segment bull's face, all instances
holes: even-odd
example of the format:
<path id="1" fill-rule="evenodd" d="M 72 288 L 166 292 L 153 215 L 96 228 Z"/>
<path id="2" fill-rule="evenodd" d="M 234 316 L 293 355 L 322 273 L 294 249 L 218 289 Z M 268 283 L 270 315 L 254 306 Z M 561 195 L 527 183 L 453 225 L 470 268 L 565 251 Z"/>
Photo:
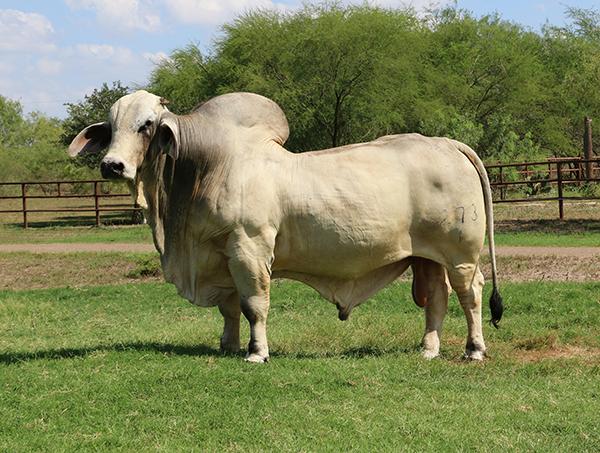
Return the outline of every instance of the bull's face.
<path id="1" fill-rule="evenodd" d="M 69 147 L 69 155 L 74 156 L 81 152 L 97 152 L 108 147 L 107 153 L 101 163 L 100 169 L 103 177 L 113 179 L 123 179 L 134 182 L 138 171 L 143 161 L 162 114 L 167 111 L 164 99 L 145 91 L 139 91 L 121 98 L 111 107 L 108 122 L 98 123 L 87 127 L 77 135 Z"/>

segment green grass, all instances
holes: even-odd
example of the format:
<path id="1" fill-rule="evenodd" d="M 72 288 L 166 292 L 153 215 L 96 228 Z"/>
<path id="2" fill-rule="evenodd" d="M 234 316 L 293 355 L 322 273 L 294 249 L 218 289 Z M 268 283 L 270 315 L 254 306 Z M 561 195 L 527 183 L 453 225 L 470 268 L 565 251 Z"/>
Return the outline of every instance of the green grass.
<path id="1" fill-rule="evenodd" d="M 0 228 L 0 243 L 107 243 L 111 242 L 120 243 L 152 243 L 151 229 L 148 225 L 126 226 L 77 227 L 54 227 L 34 228 L 24 229 L 19 226 L 2 225 Z"/>
<path id="2" fill-rule="evenodd" d="M 600 247 L 600 232 L 593 232 L 577 233 L 567 232 L 563 234 L 558 233 L 525 231 L 526 232 L 495 232 L 495 244 L 501 246 L 529 246 L 552 247 Z"/>
<path id="3" fill-rule="evenodd" d="M 23 229 L 17 226 L 0 226 L 0 243 L 108 243 L 112 242 L 119 243 L 152 243 L 150 226 L 145 225 L 138 226 L 86 227 L 52 227 Z M 587 247 L 600 246 L 600 232 L 596 231 L 575 232 L 567 230 L 563 233 L 550 231 L 497 231 L 495 235 L 497 245 L 516 246 L 560 246 Z"/>
<path id="4" fill-rule="evenodd" d="M 216 350 L 222 322 L 216 309 L 198 309 L 177 297 L 173 287 L 162 284 L 147 284 L 0 292 L 0 451 L 140 450 L 183 451 L 594 451 L 600 450 L 599 330 L 600 320 L 600 284 L 508 284 L 502 287 L 507 307 L 501 330 L 484 328 L 491 359 L 481 364 L 461 361 L 466 321 L 453 298 L 446 324 L 441 358 L 427 363 L 417 353 L 423 322 L 423 314 L 410 299 L 408 284 L 393 284 L 354 312 L 346 324 L 336 320 L 336 309 L 303 285 L 283 281 L 273 286 L 269 336 L 273 361 L 263 366 L 244 363 L 239 356 L 223 356 Z"/>

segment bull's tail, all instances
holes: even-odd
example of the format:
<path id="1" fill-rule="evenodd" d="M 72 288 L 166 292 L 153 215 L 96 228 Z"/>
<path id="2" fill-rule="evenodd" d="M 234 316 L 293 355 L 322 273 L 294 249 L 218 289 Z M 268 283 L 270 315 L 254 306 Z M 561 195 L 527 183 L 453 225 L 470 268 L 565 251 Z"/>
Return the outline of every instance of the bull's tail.
<path id="1" fill-rule="evenodd" d="M 498 289 L 498 283 L 496 259 L 495 252 L 494 229 L 492 197 L 490 184 L 486 169 L 478 155 L 471 148 L 464 144 L 453 140 L 453 142 L 459 150 L 470 160 L 477 170 L 479 174 L 483 190 L 487 221 L 486 224 L 488 237 L 489 251 L 491 261 L 493 290 L 489 302 L 491 314 L 491 322 L 494 327 L 498 328 L 498 324 L 502 317 L 503 311 L 503 301 Z"/>

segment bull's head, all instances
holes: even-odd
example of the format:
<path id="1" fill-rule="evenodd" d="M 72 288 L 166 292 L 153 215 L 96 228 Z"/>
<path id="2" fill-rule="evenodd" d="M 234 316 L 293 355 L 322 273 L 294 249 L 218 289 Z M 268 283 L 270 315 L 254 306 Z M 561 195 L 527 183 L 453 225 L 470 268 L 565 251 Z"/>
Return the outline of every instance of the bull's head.
<path id="1" fill-rule="evenodd" d="M 82 130 L 73 140 L 69 147 L 68 152 L 72 158 L 82 152 L 87 153 L 96 153 L 108 148 L 107 152 L 101 163 L 100 168 L 102 176 L 109 179 L 124 179 L 128 184 L 135 202 L 145 208 L 147 207 L 138 173 L 150 146 L 151 141 L 158 130 L 166 130 L 172 138 L 176 126 L 167 116 L 166 100 L 146 91 L 140 90 L 129 95 L 123 96 L 111 107 L 108 121 L 91 125 Z"/>
<path id="2" fill-rule="evenodd" d="M 69 155 L 73 157 L 81 152 L 92 153 L 108 148 L 107 152 L 101 163 L 100 169 L 103 177 L 111 179 L 124 179 L 135 185 L 137 173 L 143 161 L 152 139 L 159 127 L 169 125 L 161 125 L 161 116 L 168 111 L 166 107 L 167 101 L 160 97 L 142 90 L 120 98 L 111 108 L 108 121 L 91 125 L 82 130 L 74 139 L 68 149 Z"/>

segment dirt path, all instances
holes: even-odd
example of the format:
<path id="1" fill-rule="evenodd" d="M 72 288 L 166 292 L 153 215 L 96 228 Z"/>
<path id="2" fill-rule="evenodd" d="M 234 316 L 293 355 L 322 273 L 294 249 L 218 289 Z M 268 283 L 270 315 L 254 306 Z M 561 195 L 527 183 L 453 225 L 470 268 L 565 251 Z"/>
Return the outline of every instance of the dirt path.
<path id="1" fill-rule="evenodd" d="M 58 244 L 0 244 L 0 289 L 11 290 L 71 286 L 82 286 L 127 283 L 146 281 L 162 281 L 159 258 L 152 244 L 110 243 L 84 243 Z M 581 247 L 498 247 L 497 252 L 501 282 L 549 281 L 600 282 L 600 247 L 591 248 Z M 490 259 L 485 250 L 481 260 L 482 270 L 488 281 L 490 277 Z M 402 279 L 407 280 L 411 279 L 409 271 Z M 139 252 L 147 255 L 140 257 L 133 255 Z"/>
<path id="2" fill-rule="evenodd" d="M 0 244 L 0 253 L 21 252 L 44 253 L 65 253 L 88 252 L 113 252 L 146 253 L 154 252 L 156 248 L 151 244 L 139 243 L 53 243 L 51 244 Z M 549 256 L 583 258 L 600 257 L 600 247 L 533 247 L 501 246 L 496 248 L 497 256 L 536 257 Z M 483 253 L 487 255 L 487 246 Z"/>

